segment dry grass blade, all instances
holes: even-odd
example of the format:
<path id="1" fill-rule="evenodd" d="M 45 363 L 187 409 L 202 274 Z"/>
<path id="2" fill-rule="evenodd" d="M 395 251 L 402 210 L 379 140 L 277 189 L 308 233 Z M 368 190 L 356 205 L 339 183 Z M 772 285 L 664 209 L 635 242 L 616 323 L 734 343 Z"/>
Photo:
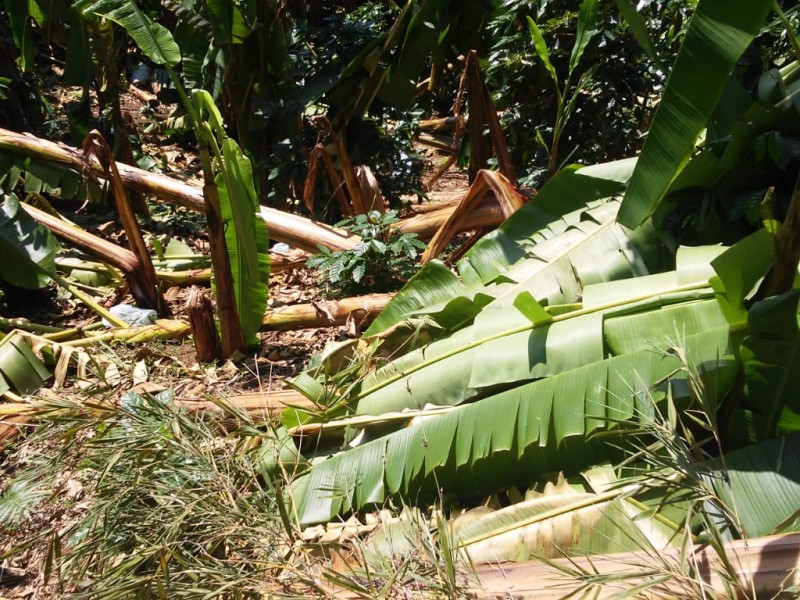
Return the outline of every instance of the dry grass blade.
<path id="1" fill-rule="evenodd" d="M 292 589 L 292 579 L 275 582 L 275 568 L 285 563 L 286 550 L 292 545 L 277 514 L 276 498 L 263 467 L 271 437 L 253 428 L 251 421 L 239 421 L 241 429 L 224 437 L 223 419 L 230 419 L 233 413 L 192 415 L 173 402 L 168 395 L 144 397 L 128 394 L 117 406 L 103 401 L 78 405 L 57 404 L 26 443 L 44 445 L 46 453 L 21 449 L 12 457 L 21 467 L 13 481 L 37 493 L 36 504 L 48 503 L 65 475 L 78 483 L 86 506 L 53 536 L 42 566 L 59 593 L 75 598 L 107 599 L 124 597 L 215 598 L 232 599 L 267 596 Z"/>

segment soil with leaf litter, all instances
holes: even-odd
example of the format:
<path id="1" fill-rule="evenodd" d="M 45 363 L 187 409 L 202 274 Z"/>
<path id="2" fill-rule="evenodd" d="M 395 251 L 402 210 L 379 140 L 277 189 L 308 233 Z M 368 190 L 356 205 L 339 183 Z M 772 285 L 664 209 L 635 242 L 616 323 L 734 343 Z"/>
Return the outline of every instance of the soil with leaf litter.
<path id="1" fill-rule="evenodd" d="M 91 349 L 92 361 L 83 377 L 68 377 L 59 389 L 42 389 L 39 394 L 45 401 L 80 404 L 107 401 L 119 403 L 127 393 L 154 394 L 168 390 L 179 399 L 224 398 L 244 393 L 274 391 L 285 387 L 285 381 L 303 370 L 310 356 L 322 350 L 328 342 L 358 335 L 355 327 L 351 326 L 262 332 L 260 347 L 238 363 L 198 364 L 191 339 L 134 344 L 97 345 Z M 36 438 L 36 427 L 28 422 L 22 426 L 26 432 L 5 448 L 0 461 L 0 481 L 12 481 L 43 457 L 60 457 L 56 473 L 52 474 L 48 491 L 15 489 L 33 508 L 25 514 L 23 524 L 5 531 L 0 517 L 0 598 L 27 599 L 58 597 L 69 590 L 55 589 L 51 570 L 60 548 L 53 542 L 83 519 L 95 498 L 95 481 L 89 481 L 79 467 L 86 458 L 81 452 L 63 455 L 59 437 Z M 68 295 L 51 289 L 17 298 L 10 294 L 0 301 L 1 315 L 64 328 L 84 327 L 99 319 L 88 307 Z M 199 254 L 209 253 L 201 217 L 176 206 L 150 203 L 151 216 L 140 220 L 143 230 L 155 236 L 163 246 L 174 237 Z M 322 297 L 320 274 L 305 268 L 270 276 L 268 308 L 315 301 Z M 156 135 L 143 133 L 142 153 L 146 161 L 168 174 L 188 180 L 197 178 L 199 163 L 191 150 L 177 143 L 165 144 Z M 114 213 L 102 209 L 59 202 L 57 210 L 82 227 L 121 246 L 128 246 Z M 150 125 L 164 121 L 169 113 L 168 106 L 147 107 L 138 97 L 127 93 L 122 96 L 123 115 L 142 132 Z M 174 318 L 183 318 L 188 288 L 174 286 L 163 294 Z M 449 171 L 437 183 L 437 189 L 447 192 L 466 191 L 466 174 Z M 80 88 L 55 88 L 49 100 L 57 108 L 75 100 Z M 101 302 L 106 308 L 123 302 L 134 304 L 124 287 L 109 294 Z M 431 172 L 441 157 L 435 152 L 425 152 L 426 171 Z M 77 428 L 78 448 L 92 437 L 92 428 Z M 322 569 L 317 561 L 306 565 L 313 573 Z M 56 130 L 48 132 L 51 139 L 60 133 Z M 408 585 L 401 596 L 413 591 Z M 91 108 L 97 117 L 96 102 Z"/>

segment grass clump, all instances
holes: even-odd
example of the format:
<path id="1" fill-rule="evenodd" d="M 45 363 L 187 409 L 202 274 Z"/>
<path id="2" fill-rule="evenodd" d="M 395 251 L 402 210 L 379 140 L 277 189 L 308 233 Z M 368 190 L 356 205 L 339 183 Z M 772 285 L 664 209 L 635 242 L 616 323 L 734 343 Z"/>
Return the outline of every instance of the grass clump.
<path id="1" fill-rule="evenodd" d="M 63 406 L 53 412 L 11 459 L 25 452 L 24 464 L 5 487 L 1 499 L 17 501 L 25 510 L 15 512 L 6 505 L 7 514 L 19 517 L 14 524 L 6 520 L 7 533 L 25 529 L 24 514 L 31 513 L 30 498 L 18 491 L 27 490 L 39 500 L 49 495 L 51 502 L 59 498 L 58 473 L 69 467 L 70 457 L 80 456 L 70 477 L 83 482 L 82 508 L 67 525 L 40 532 L 37 537 L 49 539 L 43 566 L 44 576 L 57 592 L 76 598 L 244 598 L 268 596 L 276 590 L 279 568 L 291 552 L 292 537 L 280 515 L 277 489 L 263 471 L 263 448 L 270 438 L 247 421 L 236 431 L 225 434 L 223 420 L 233 415 L 192 415 L 165 394 L 146 396 L 127 394 L 117 406 L 102 404 Z M 49 452 L 30 453 L 34 445 L 49 447 Z"/>

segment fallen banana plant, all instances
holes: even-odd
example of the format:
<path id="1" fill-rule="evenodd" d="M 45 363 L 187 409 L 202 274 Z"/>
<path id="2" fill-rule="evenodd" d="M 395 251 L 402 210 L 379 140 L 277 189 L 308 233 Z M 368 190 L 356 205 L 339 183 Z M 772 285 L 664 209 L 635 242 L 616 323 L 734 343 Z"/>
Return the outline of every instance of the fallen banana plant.
<path id="1" fill-rule="evenodd" d="M 367 326 L 386 306 L 394 295 L 386 293 L 361 296 L 332 301 L 321 300 L 316 302 L 283 306 L 267 311 L 263 319 L 261 329 L 267 331 L 272 330 L 281 331 L 308 328 L 339 326 L 344 325 L 352 318 L 358 331 Z"/>
<path id="2" fill-rule="evenodd" d="M 96 160 L 86 159 L 77 149 L 27 134 L 21 134 L 0 128 L 0 150 L 13 156 L 29 157 L 40 164 L 52 168 L 50 174 L 52 187 L 57 189 L 69 172 L 76 175 L 87 169 L 94 172 L 99 177 L 104 178 L 103 169 Z M 309 252 L 316 252 L 317 246 L 322 245 L 333 250 L 351 250 L 361 241 L 358 237 L 331 226 L 317 223 L 303 217 L 261 206 L 258 212 L 269 227 L 271 238 Z M 162 174 L 150 172 L 124 164 L 119 164 L 118 168 L 121 179 L 126 188 L 157 198 L 169 201 L 197 212 L 204 212 L 202 188 Z"/>
<path id="3" fill-rule="evenodd" d="M 526 199 L 507 178 L 497 172 L 485 170 L 479 170 L 467 193 L 453 210 L 448 218 L 435 233 L 422 256 L 420 263 L 424 264 L 440 254 L 453 237 L 466 229 L 465 224 L 468 215 L 488 198 L 489 203 L 493 199 L 499 206 L 504 220 L 522 207 Z M 483 232 L 479 230 L 475 235 L 479 235 Z"/>
<path id="4" fill-rule="evenodd" d="M 27 214 L 50 230 L 54 235 L 91 256 L 108 264 L 122 272 L 130 287 L 132 295 L 137 302 L 144 302 L 147 306 L 151 299 L 152 293 L 146 293 L 150 284 L 150 277 L 143 278 L 144 269 L 141 260 L 133 252 L 83 230 L 65 221 L 29 204 L 23 204 L 22 207 Z"/>
<path id="5" fill-rule="evenodd" d="M 479 172 L 486 169 L 493 149 L 496 157 L 499 171 L 509 182 L 512 187 L 517 187 L 516 172 L 498 116 L 495 106 L 480 69 L 478 52 L 472 49 L 466 56 L 463 84 L 467 93 L 469 108 L 469 119 L 467 125 L 470 142 L 470 161 L 468 170 L 470 182 L 476 182 Z M 484 134 L 488 130 L 489 135 Z"/>
<path id="6" fill-rule="evenodd" d="M 697 394 L 692 382 L 696 368 L 714 405 L 731 389 L 740 365 L 737 352 L 747 327 L 743 301 L 764 274 L 772 261 L 770 234 L 763 231 L 727 250 L 719 247 L 686 249 L 679 253 L 676 271 L 636 278 L 635 287 L 627 279 L 583 286 L 581 305 L 547 309 L 533 299 L 535 276 L 522 288 L 512 282 L 494 286 L 501 294 L 471 313 L 472 324 L 410 352 L 377 369 L 361 373 L 357 381 L 343 380 L 341 401 L 362 415 L 375 415 L 433 404 L 456 406 L 455 410 L 333 455 L 293 483 L 292 493 L 301 523 L 314 523 L 398 497 L 429 501 L 440 491 L 460 497 L 475 497 L 533 480 L 555 468 L 573 473 L 596 462 L 618 458 L 619 446 L 606 443 L 598 434 L 619 432 L 620 423 L 633 421 L 644 425 L 667 399 L 676 406 L 689 406 Z M 769 359 L 774 368 L 792 368 L 795 354 Z M 732 269 L 746 255 L 748 268 Z M 776 306 L 772 318 L 782 313 Z M 301 389 L 313 391 L 305 382 Z M 493 415 L 509 416 L 497 421 Z"/>
<path id="7" fill-rule="evenodd" d="M 62 346 L 73 347 L 81 347 L 90 346 L 99 342 L 120 342 L 130 344 L 137 344 L 160 340 L 170 340 L 179 339 L 188 335 L 190 331 L 189 324 L 181 320 L 159 319 L 154 324 L 145 326 L 118 328 L 106 331 L 93 333 L 83 338 L 62 342 Z"/>
<path id="8" fill-rule="evenodd" d="M 322 160 L 331 185 L 339 203 L 341 213 L 343 217 L 350 217 L 360 214 L 366 214 L 374 209 L 382 213 L 388 208 L 372 172 L 368 167 L 362 165 L 354 166 L 345 146 L 326 118 L 318 115 L 313 121 L 320 131 L 318 142 L 310 153 L 308 171 L 304 184 L 303 201 L 310 214 L 316 214 L 313 199 L 319 161 Z M 344 179 L 344 186 L 326 145 L 322 143 L 324 137 L 329 137 L 335 154 L 339 161 L 341 174 Z"/>
<path id="9" fill-rule="evenodd" d="M 620 192 L 635 163 L 628 160 L 582 169 L 575 167 L 566 168 L 544 186 L 533 200 L 520 208 L 497 229 L 483 236 L 458 263 L 458 276 L 430 262 L 399 292 L 366 334 L 373 335 L 385 330 L 422 309 L 446 323 L 448 328 L 468 322 L 480 307 L 500 296 L 513 299 L 517 296 L 509 290 L 516 284 L 518 293 L 527 289 L 542 303 L 551 305 L 575 302 L 580 296 L 584 284 L 646 274 L 658 270 L 666 262 L 664 249 L 648 238 L 649 230 L 631 232 L 614 223 L 619 201 L 609 197 Z M 468 221 L 476 211 L 468 211 L 463 218 Z"/>

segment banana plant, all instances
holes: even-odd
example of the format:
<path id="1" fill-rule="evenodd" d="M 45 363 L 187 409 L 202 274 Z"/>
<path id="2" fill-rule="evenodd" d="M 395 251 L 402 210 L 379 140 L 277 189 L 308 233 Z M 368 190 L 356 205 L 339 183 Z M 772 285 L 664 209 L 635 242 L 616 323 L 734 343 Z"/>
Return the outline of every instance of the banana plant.
<path id="1" fill-rule="evenodd" d="M 614 195 L 622 192 L 636 161 L 626 160 L 583 168 L 575 165 L 563 169 L 540 190 L 535 200 L 524 205 L 499 227 L 481 238 L 457 265 L 458 276 L 437 262 L 429 263 L 400 291 L 366 332 L 367 336 L 378 335 L 424 308 L 427 314 L 446 319 L 449 327 L 468 322 L 478 308 L 499 297 L 513 297 L 508 290 L 515 285 L 524 286 L 526 281 L 541 271 L 539 285 L 547 279 L 547 293 L 539 287 L 535 295 L 544 304 L 571 303 L 579 297 L 582 284 L 657 271 L 665 261 L 666 254 L 660 246 L 647 238 L 646 232 L 632 232 L 615 225 L 614 220 L 619 204 Z M 621 261 L 612 261 L 603 268 L 584 271 L 599 250 L 623 257 Z M 459 316 L 456 309 L 464 310 L 464 314 Z"/>
<path id="2" fill-rule="evenodd" d="M 225 134 L 221 116 L 207 92 L 197 91 L 190 97 L 186 94 L 174 69 L 181 61 L 180 49 L 168 30 L 145 15 L 132 0 L 84 0 L 78 4 L 83 14 L 91 14 L 109 19 L 124 28 L 143 53 L 156 64 L 163 64 L 170 73 L 189 116 L 199 143 L 205 183 L 204 196 L 222 337 L 222 354 L 227 357 L 243 352 L 247 344 L 254 344 L 266 304 L 268 268 L 268 242 L 266 226 L 257 216 L 258 204 L 250 161 L 235 142 Z"/>
<path id="3" fill-rule="evenodd" d="M 618 221 L 633 229 L 650 217 L 681 172 L 685 172 L 698 140 L 716 109 L 738 60 L 761 30 L 764 20 L 774 4 L 773 0 L 701 0 L 692 18 L 643 148 L 642 155 L 627 189 Z M 724 35 L 711 35 L 712 31 L 723 31 Z"/>
<path id="4" fill-rule="evenodd" d="M 586 207 L 568 190 L 582 184 L 621 193 L 635 163 L 600 167 L 601 182 L 567 171 L 553 178 L 534 202 L 467 254 L 456 276 L 435 262 L 405 289 L 371 334 L 384 339 L 414 318 L 438 323 L 439 334 L 419 348 L 392 345 L 392 355 L 372 355 L 361 370 L 348 367 L 343 381 L 335 381 L 341 405 L 366 417 L 409 409 L 410 427 L 393 431 L 384 423 L 356 438 L 345 437 L 349 447 L 316 464 L 292 485 L 299 521 L 316 522 L 397 498 L 426 503 L 442 493 L 449 498 L 477 497 L 513 486 L 525 485 L 556 469 L 571 475 L 601 460 L 614 460 L 632 438 L 622 422 L 644 427 L 661 413 L 692 415 L 691 404 L 702 398 L 702 411 L 713 422 L 720 450 L 793 433 L 800 428 L 800 409 L 793 396 L 797 358 L 798 304 L 796 290 L 766 298 L 762 282 L 775 258 L 775 222 L 768 205 L 756 221 L 758 230 L 745 238 L 737 228 L 726 233 L 740 240 L 730 248 L 714 246 L 682 249 L 671 272 L 641 258 L 660 236 L 668 238 L 667 219 L 680 201 L 698 190 L 743 193 L 743 164 L 758 156 L 779 167 L 765 172 L 773 176 L 792 163 L 791 152 L 785 158 L 774 141 L 793 130 L 777 109 L 791 113 L 791 66 L 787 68 L 779 102 L 768 105 L 768 80 L 760 99 L 733 93 L 734 106 L 697 98 L 687 82 L 708 76 L 713 88 L 735 89 L 736 81 L 727 79 L 739 55 L 759 29 L 771 3 L 752 3 L 735 14 L 720 0 L 701 0 L 659 112 L 662 125 L 655 126 L 636 165 L 618 216 L 614 200 L 588 194 Z M 723 142 L 688 157 L 699 133 L 706 127 Z M 618 243 L 593 245 L 613 230 Z M 614 260 L 624 256 L 628 266 L 615 273 Z M 553 243 L 570 232 L 578 243 Z M 668 190 L 671 202 L 653 210 Z M 650 179 L 660 160 L 666 168 Z M 429 405 L 450 407 L 437 415 Z M 680 435 L 694 437 L 691 424 Z M 561 250 L 546 254 L 550 242 Z M 710 35 L 712 31 L 728 31 L 730 36 Z M 565 199 L 560 211 L 554 198 Z"/>
<path id="5" fill-rule="evenodd" d="M 431 499 L 437 488 L 461 498 L 493 492 L 555 469 L 584 469 L 598 459 L 614 459 L 620 444 L 609 444 L 596 433 L 615 430 L 618 423 L 633 418 L 646 422 L 658 403 L 667 397 L 680 406 L 688 403 L 693 393 L 680 359 L 699 370 L 718 403 L 732 389 L 739 367 L 738 350 L 743 334 L 739 309 L 770 264 L 769 235 L 763 231 L 754 238 L 762 251 L 754 254 L 751 239 L 726 251 L 717 246 L 680 251 L 676 271 L 585 286 L 581 307 L 554 316 L 532 298 L 530 291 L 520 291 L 512 304 L 492 311 L 490 303 L 474 318 L 474 323 L 370 372 L 352 387 L 350 401 L 357 413 L 376 415 L 435 404 L 455 406 L 452 410 L 338 454 L 318 464 L 295 484 L 294 495 L 302 522 L 330 519 L 336 512 L 354 510 L 396 496 Z M 746 272 L 728 268 L 747 252 L 754 265 Z"/>

